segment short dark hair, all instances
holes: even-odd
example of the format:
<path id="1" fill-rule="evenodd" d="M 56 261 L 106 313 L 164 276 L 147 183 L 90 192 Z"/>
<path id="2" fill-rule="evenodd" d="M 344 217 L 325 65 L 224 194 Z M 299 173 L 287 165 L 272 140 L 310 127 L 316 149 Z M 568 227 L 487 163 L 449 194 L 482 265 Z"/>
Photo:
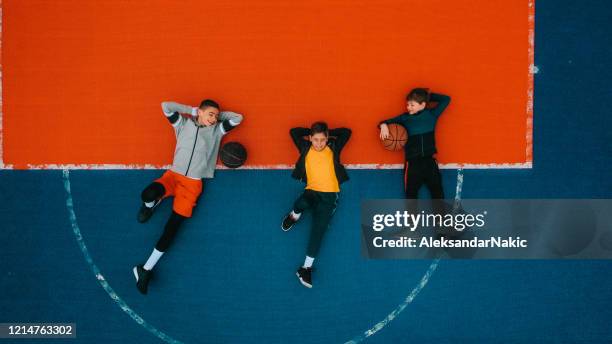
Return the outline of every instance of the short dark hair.
<path id="1" fill-rule="evenodd" d="M 313 123 L 311 127 L 311 135 L 313 135 L 319 133 L 323 133 L 326 137 L 329 136 L 329 131 L 327 123 L 320 121 Z"/>
<path id="2" fill-rule="evenodd" d="M 406 97 L 406 101 L 414 101 L 418 103 L 428 102 L 429 100 L 429 90 L 426 88 L 416 88 L 414 89 L 413 89 L 408 93 Z"/>
<path id="3" fill-rule="evenodd" d="M 209 99 L 204 99 L 200 104 L 199 109 L 203 110 L 204 109 L 207 107 L 213 107 L 219 110 L 220 110 L 220 107 L 218 103 L 213 100 Z"/>

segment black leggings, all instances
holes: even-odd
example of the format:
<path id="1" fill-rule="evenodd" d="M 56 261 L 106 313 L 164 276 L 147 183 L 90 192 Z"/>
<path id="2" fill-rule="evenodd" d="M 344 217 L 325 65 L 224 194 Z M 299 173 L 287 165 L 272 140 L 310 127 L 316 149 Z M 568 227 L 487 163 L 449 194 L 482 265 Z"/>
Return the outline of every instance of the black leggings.
<path id="1" fill-rule="evenodd" d="M 406 161 L 404 177 L 405 181 L 405 194 L 407 199 L 417 199 L 418 195 L 418 191 L 423 184 L 425 184 L 429 190 L 432 199 L 444 199 L 441 174 L 438 167 L 437 161 L 432 157 L 424 157 Z"/>
<path id="2" fill-rule="evenodd" d="M 313 218 L 311 228 L 310 236 L 307 248 L 306 255 L 313 258 L 316 258 L 320 249 L 324 235 L 328 228 L 329 224 L 337 206 L 338 197 L 338 193 L 330 192 L 320 192 L 306 189 L 302 195 L 295 201 L 293 210 L 297 213 L 301 213 L 308 209 L 313 209 Z"/>
<path id="3" fill-rule="evenodd" d="M 174 239 L 182 222 L 187 218 L 181 215 L 180 215 L 173 211 L 172 212 L 165 226 L 164 231 L 157 243 L 155 247 L 158 251 L 165 252 L 167 251 Z"/>
<path id="4" fill-rule="evenodd" d="M 173 211 L 172 212 L 166 224 L 163 232 L 155 247 L 159 252 L 166 252 L 175 238 L 181 223 L 187 218 Z M 142 191 L 141 197 L 143 202 L 152 202 L 161 199 L 165 193 L 165 188 L 161 183 L 153 182 Z"/>

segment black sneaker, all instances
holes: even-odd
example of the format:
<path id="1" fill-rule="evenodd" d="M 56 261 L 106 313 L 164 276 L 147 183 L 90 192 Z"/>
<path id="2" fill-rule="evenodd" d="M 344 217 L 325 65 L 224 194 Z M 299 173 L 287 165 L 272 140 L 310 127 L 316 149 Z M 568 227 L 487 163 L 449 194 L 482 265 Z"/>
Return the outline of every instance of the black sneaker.
<path id="1" fill-rule="evenodd" d="M 152 276 L 152 271 L 144 269 L 143 265 L 138 265 L 133 268 L 133 272 L 137 282 L 136 285 L 139 291 L 143 294 L 147 294 L 148 286 L 148 284 Z"/>
<path id="2" fill-rule="evenodd" d="M 290 213 L 286 215 L 282 222 L 282 223 L 281 227 L 283 231 L 289 231 L 297 221 L 297 220 L 292 217 L 291 213 Z"/>
<path id="3" fill-rule="evenodd" d="M 312 272 L 312 267 L 304 268 L 305 267 L 301 267 L 297 270 L 296 274 L 301 284 L 308 288 L 312 288 L 312 280 L 311 276 Z"/>
<path id="4" fill-rule="evenodd" d="M 161 198 L 160 200 L 155 201 L 153 207 L 148 207 L 143 203 L 140 208 L 137 217 L 137 219 L 139 223 L 143 223 L 149 220 L 153 213 L 155 208 L 161 202 Z"/>

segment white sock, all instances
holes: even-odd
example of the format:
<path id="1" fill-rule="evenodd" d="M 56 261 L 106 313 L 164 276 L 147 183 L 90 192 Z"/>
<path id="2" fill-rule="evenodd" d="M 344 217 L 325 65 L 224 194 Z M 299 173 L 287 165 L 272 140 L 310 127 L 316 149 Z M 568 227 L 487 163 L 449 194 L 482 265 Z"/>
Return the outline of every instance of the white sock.
<path id="1" fill-rule="evenodd" d="M 155 204 L 157 202 L 153 201 L 151 202 L 144 202 L 144 205 L 149 208 L 152 208 Z"/>
<path id="2" fill-rule="evenodd" d="M 290 214 L 293 219 L 297 221 L 297 219 L 298 221 L 301 215 L 301 213 L 296 213 L 296 212 L 292 210 Z"/>
<path id="3" fill-rule="evenodd" d="M 313 263 L 315 258 L 307 256 L 306 256 L 303 267 L 305 268 L 309 268 L 312 267 Z"/>
<path id="4" fill-rule="evenodd" d="M 164 252 L 159 251 L 156 249 L 154 249 L 144 266 L 144 269 L 148 270 L 152 270 L 153 268 L 164 253 Z"/>

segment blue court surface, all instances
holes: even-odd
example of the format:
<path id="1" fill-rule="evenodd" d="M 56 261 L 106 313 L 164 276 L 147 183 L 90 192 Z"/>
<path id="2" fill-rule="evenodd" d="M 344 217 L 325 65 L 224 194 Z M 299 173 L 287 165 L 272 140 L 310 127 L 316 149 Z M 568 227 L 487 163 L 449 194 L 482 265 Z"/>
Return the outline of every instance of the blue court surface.
<path id="1" fill-rule="evenodd" d="M 171 203 L 165 200 L 147 224 L 136 223 L 140 191 L 163 172 L 148 170 L 70 170 L 20 171 L 0 170 L 0 322 L 71 322 L 77 325 L 77 339 L 56 339 L 52 342 L 125 343 L 342 343 L 350 341 L 376 343 L 612 343 L 612 262 L 606 260 L 452 261 L 367 260 L 361 256 L 359 222 L 360 198 L 402 198 L 402 173 L 398 170 L 349 170 L 351 180 L 343 185 L 339 206 L 316 262 L 313 290 L 300 286 L 293 273 L 303 260 L 309 229 L 308 214 L 291 232 L 281 232 L 280 221 L 304 186 L 290 178 L 289 170 L 222 170 L 206 185 L 192 219 L 184 223 L 174 244 L 157 266 L 147 297 L 137 293 L 131 268 L 147 259 L 170 213 Z M 607 1 L 537 1 L 534 114 L 534 169 L 500 170 L 442 170 L 447 197 L 455 197 L 458 175 L 463 175 L 461 198 L 612 198 L 611 62 L 611 14 Z M 38 342 L 43 340 L 23 339 L 14 343 Z"/>

